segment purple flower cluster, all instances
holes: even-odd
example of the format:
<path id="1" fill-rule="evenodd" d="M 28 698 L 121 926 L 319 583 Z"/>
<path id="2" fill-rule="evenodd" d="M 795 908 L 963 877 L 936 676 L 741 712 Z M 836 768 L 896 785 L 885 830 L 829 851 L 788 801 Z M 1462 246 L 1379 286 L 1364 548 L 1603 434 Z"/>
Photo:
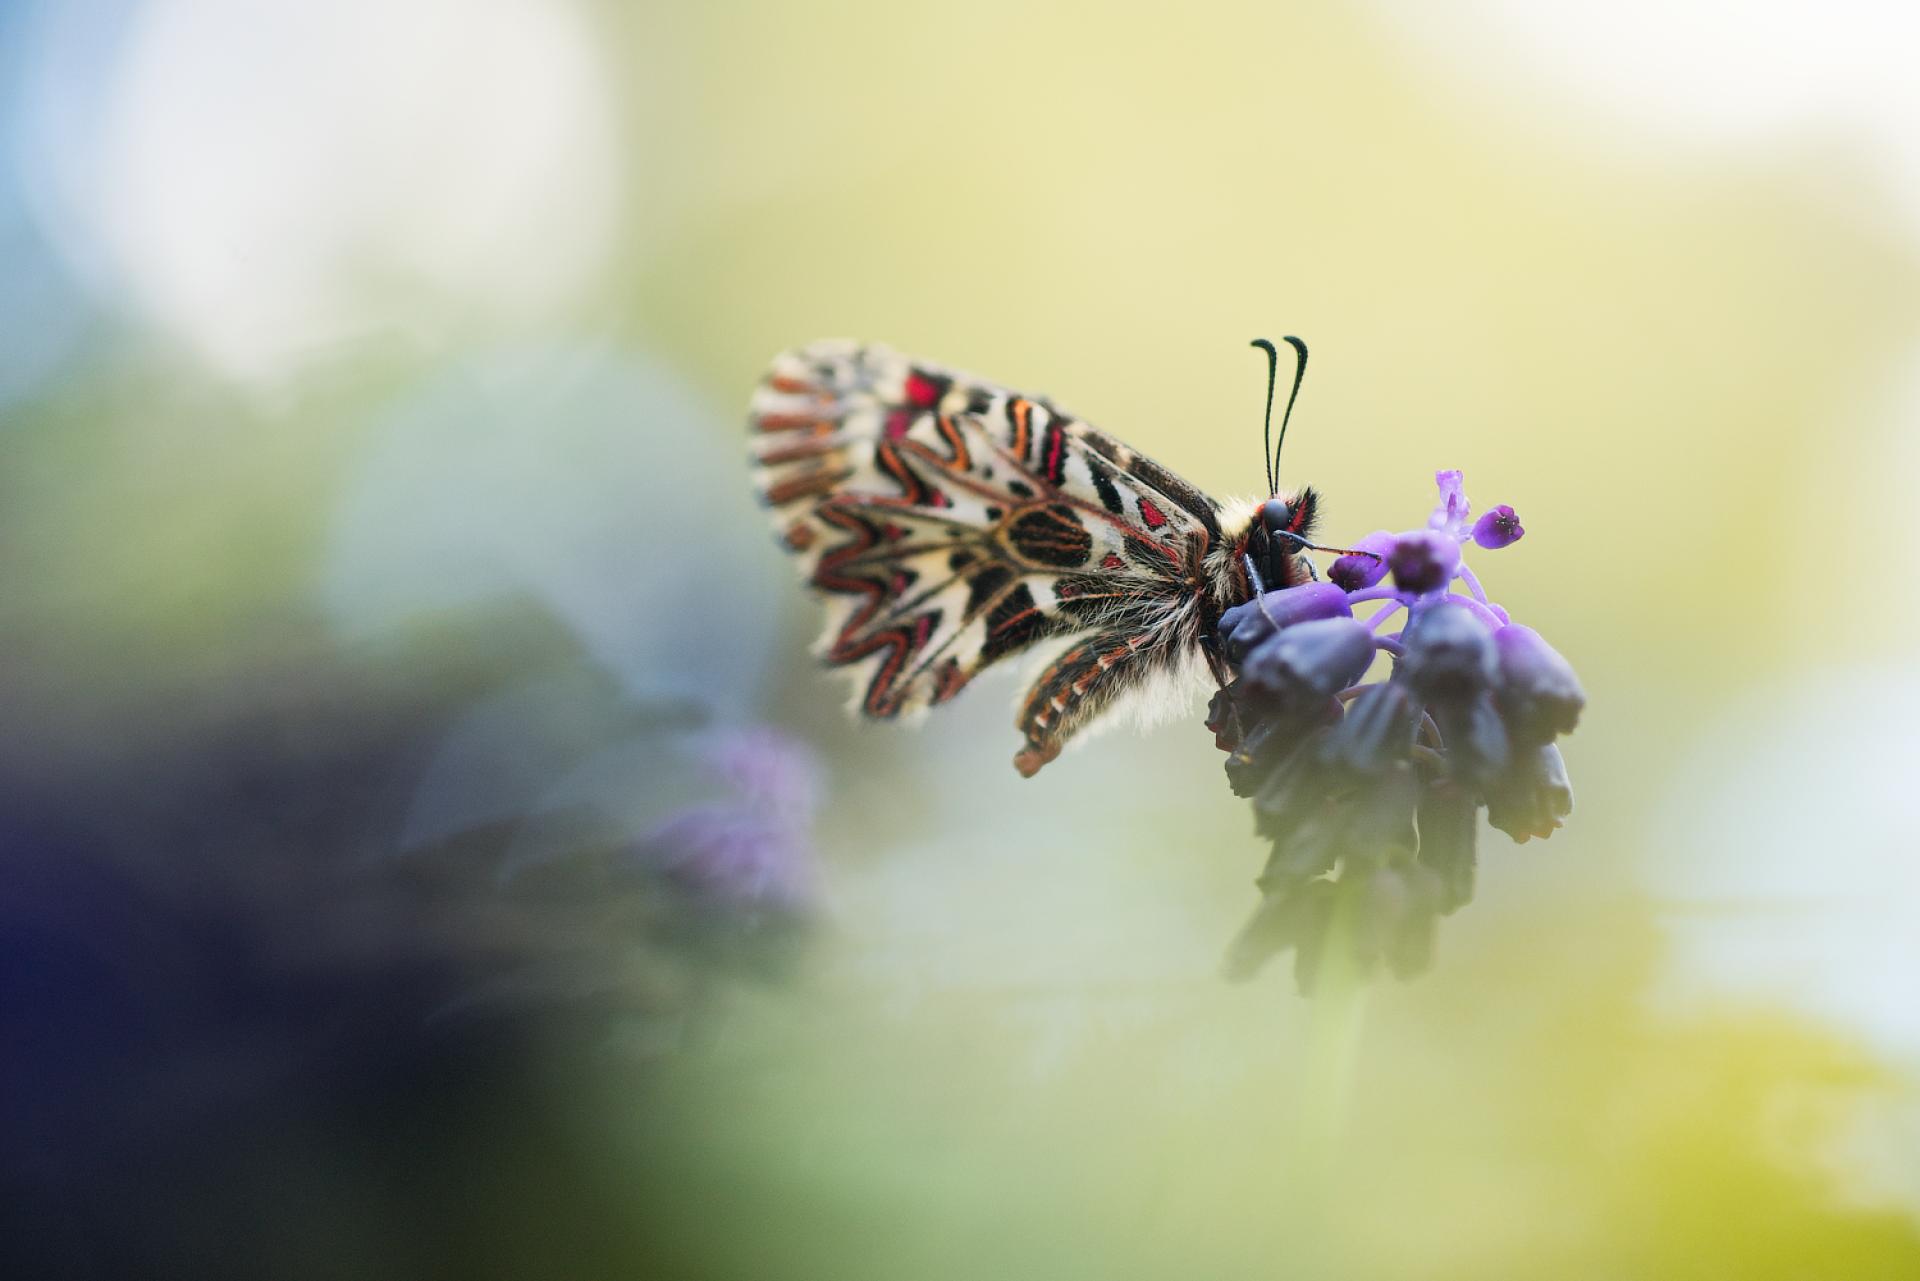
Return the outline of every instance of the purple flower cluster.
<path id="1" fill-rule="evenodd" d="M 1276 590 L 1225 613 L 1219 629 L 1235 679 L 1215 696 L 1208 717 L 1235 793 L 1253 799 L 1258 832 L 1273 841 L 1273 853 L 1259 879 L 1264 900 L 1228 951 L 1228 974 L 1247 978 L 1277 952 L 1293 947 L 1298 985 L 1310 992 L 1331 952 L 1363 976 L 1384 966 L 1407 978 L 1431 964 L 1437 918 L 1469 902 L 1473 891 L 1479 811 L 1516 841 L 1549 836 L 1572 809 L 1572 793 L 1555 737 L 1573 730 L 1585 698 L 1571 666 L 1539 636 L 1490 600 L 1460 554 L 1467 542 L 1488 550 L 1510 546 L 1525 533 L 1511 507 L 1498 506 L 1473 521 L 1458 470 L 1437 474 L 1441 498 L 1425 530 L 1370 534 L 1331 564 L 1326 581 Z M 1362 683 L 1382 652 L 1391 662 L 1387 679 Z"/>

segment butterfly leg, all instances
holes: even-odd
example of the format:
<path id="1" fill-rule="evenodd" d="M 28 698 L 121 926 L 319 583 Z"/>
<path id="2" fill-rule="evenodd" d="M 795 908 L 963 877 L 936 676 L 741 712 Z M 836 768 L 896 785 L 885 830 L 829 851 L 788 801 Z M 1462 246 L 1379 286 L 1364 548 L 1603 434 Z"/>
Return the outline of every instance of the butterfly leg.
<path id="1" fill-rule="evenodd" d="M 1129 688 L 1144 679 L 1152 668 L 1148 658 L 1157 653 L 1145 635 L 1125 636 L 1109 634 L 1093 638 L 1061 655 L 1033 684 L 1021 706 L 1015 725 L 1026 736 L 1027 744 L 1013 759 L 1018 772 L 1029 778 L 1058 755 L 1070 737 Z"/>

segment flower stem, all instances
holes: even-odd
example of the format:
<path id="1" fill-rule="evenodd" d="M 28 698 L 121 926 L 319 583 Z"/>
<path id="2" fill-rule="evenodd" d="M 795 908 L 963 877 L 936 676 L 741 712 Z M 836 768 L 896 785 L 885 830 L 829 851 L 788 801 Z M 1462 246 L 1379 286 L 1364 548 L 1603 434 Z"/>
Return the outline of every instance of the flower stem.
<path id="1" fill-rule="evenodd" d="M 1403 607 L 1403 602 L 1397 599 L 1392 599 L 1388 605 L 1369 618 L 1367 624 L 1370 630 L 1376 631 L 1390 618 Z"/>
<path id="2" fill-rule="evenodd" d="M 1483 605 L 1490 605 L 1490 601 L 1477 577 L 1469 567 L 1463 561 L 1457 568 L 1456 572 L 1467 585 L 1474 598 Z"/>
<path id="3" fill-rule="evenodd" d="M 1321 942 L 1322 953 L 1309 1015 L 1298 1132 L 1302 1136 L 1304 1165 L 1310 1177 L 1330 1174 L 1346 1124 L 1358 1051 L 1363 1027 L 1368 986 L 1355 961 L 1354 936 L 1357 886 L 1345 886 L 1335 899 L 1333 914 Z"/>

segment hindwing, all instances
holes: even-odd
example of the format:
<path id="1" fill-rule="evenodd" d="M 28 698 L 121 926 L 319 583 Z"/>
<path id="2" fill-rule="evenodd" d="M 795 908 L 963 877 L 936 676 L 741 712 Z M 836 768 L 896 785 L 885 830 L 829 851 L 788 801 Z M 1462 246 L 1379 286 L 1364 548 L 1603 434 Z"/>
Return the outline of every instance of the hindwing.
<path id="1" fill-rule="evenodd" d="M 829 340 L 777 356 L 751 403 L 756 485 L 782 542 L 830 605 L 820 653 L 856 677 L 856 708 L 879 719 L 914 713 L 952 698 L 985 666 L 1051 638 L 1077 638 L 1028 695 L 1019 722 L 1029 742 L 1025 773 L 1051 759 L 1067 736 L 1157 663 L 1170 664 L 1197 638 L 1208 554 L 1220 540 L 1220 511 L 1212 500 L 1147 458 L 1041 399 L 875 346 Z"/>

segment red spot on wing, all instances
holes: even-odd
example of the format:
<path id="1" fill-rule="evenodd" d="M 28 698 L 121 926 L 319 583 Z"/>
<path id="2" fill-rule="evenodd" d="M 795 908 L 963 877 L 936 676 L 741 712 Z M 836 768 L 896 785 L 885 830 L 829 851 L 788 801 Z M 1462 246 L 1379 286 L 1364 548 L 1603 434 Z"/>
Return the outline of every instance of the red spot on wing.
<path id="1" fill-rule="evenodd" d="M 909 374 L 905 386 L 905 397 L 909 404 L 924 407 L 928 407 L 934 404 L 938 394 L 938 389 L 934 383 L 916 371 Z"/>
<path id="2" fill-rule="evenodd" d="M 1143 497 L 1139 501 L 1138 505 L 1143 520 L 1150 529 L 1157 529 L 1166 524 L 1167 519 L 1163 512 L 1149 499 Z"/>
<path id="3" fill-rule="evenodd" d="M 1111 570 L 1118 570 L 1124 568 L 1125 562 L 1117 553 L 1109 552 L 1103 557 L 1101 564 L 1104 569 Z"/>
<path id="4" fill-rule="evenodd" d="M 1061 483 L 1064 473 L 1064 433 L 1057 424 L 1049 427 L 1046 437 L 1047 456 L 1045 462 L 1045 477 L 1052 485 Z"/>

